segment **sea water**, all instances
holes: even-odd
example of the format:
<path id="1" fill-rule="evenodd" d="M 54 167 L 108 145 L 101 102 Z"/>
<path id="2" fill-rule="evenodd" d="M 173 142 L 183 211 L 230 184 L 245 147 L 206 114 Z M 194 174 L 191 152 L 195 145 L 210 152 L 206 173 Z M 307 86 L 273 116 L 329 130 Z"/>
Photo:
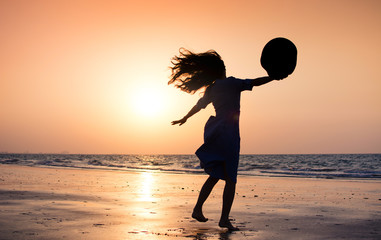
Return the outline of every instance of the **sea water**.
<path id="1" fill-rule="evenodd" d="M 285 154 L 283 155 L 240 155 L 239 175 L 266 176 L 281 176 L 298 177 L 321 178 L 381 178 L 381 154 Z M 102 155 L 80 154 L 10 154 L 0 154 L 0 164 L 11 164 L 31 166 L 59 167 L 101 169 L 120 170 L 148 170 L 194 173 L 198 174 L 204 172 L 200 167 L 199 161 L 195 155 Z"/>

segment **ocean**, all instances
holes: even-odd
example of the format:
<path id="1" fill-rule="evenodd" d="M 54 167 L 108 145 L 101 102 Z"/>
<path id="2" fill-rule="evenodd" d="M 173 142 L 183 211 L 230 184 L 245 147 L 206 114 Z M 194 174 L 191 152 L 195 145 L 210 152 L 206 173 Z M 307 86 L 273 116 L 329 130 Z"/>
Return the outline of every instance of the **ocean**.
<path id="1" fill-rule="evenodd" d="M 321 178 L 337 178 L 372 179 L 381 178 L 381 154 L 300 154 L 258 155 L 241 155 L 238 175 L 292 177 Z M 199 161 L 195 155 L 102 155 L 80 154 L 6 154 L 0 154 L 0 164 L 12 164 L 28 166 L 60 167 L 94 169 L 125 170 L 139 170 L 146 171 L 151 170 L 180 173 L 192 173 L 199 174 L 203 173 L 203 169 L 200 168 Z"/>

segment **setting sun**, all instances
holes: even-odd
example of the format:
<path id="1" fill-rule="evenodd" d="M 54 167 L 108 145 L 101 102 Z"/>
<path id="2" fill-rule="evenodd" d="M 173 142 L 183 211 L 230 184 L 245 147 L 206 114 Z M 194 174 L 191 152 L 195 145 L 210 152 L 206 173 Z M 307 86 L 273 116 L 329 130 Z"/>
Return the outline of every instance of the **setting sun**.
<path id="1" fill-rule="evenodd" d="M 132 95 L 131 103 L 132 107 L 137 114 L 142 116 L 149 117 L 157 116 L 164 108 L 164 96 L 153 87 L 148 87 L 144 88 L 136 89 Z"/>

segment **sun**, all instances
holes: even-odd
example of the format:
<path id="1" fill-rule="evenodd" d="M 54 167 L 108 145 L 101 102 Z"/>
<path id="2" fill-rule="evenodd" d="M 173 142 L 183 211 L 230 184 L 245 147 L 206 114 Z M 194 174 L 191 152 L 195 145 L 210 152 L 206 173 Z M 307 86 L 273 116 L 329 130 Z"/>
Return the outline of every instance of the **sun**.
<path id="1" fill-rule="evenodd" d="M 163 94 L 156 89 L 152 87 L 148 87 L 148 88 L 137 89 L 133 92 L 133 96 L 131 100 L 131 103 L 134 110 L 137 114 L 146 117 L 152 117 L 157 116 L 163 111 L 164 107 L 164 98 Z"/>

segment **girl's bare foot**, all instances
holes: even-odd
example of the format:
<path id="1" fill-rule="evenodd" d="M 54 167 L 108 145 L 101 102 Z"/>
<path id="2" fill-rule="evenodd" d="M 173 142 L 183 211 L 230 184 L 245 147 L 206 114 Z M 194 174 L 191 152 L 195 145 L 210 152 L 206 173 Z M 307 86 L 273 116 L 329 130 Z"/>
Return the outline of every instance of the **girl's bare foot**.
<path id="1" fill-rule="evenodd" d="M 235 227 L 231 224 L 230 220 L 220 220 L 219 225 L 219 227 L 224 228 L 228 228 L 229 231 L 239 231 L 239 228 Z"/>
<path id="2" fill-rule="evenodd" d="M 192 214 L 192 218 L 193 218 L 200 222 L 204 222 L 208 221 L 208 218 L 205 218 L 202 212 L 203 211 L 199 211 L 194 209 Z"/>

